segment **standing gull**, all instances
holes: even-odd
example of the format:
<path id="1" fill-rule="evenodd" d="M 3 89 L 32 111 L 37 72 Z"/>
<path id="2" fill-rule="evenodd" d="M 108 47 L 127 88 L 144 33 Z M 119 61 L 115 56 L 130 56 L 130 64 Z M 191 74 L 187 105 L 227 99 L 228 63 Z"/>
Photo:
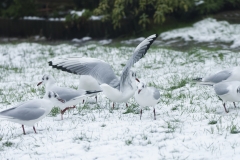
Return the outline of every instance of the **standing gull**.
<path id="1" fill-rule="evenodd" d="M 142 82 L 141 81 L 138 85 L 138 90 L 136 91 L 134 96 L 136 101 L 140 106 L 141 107 L 140 114 L 140 119 L 141 121 L 142 113 L 142 107 L 151 106 L 153 106 L 154 120 L 156 120 L 156 116 L 155 107 L 154 107 L 158 102 L 160 99 L 160 94 L 159 90 L 153 87 L 148 87 Z"/>
<path id="2" fill-rule="evenodd" d="M 48 114 L 49 114 L 54 105 L 52 103 L 57 101 L 61 103 L 64 103 L 64 99 L 63 101 L 56 93 L 52 92 L 48 92 L 47 95 L 45 95 L 43 99 L 37 99 L 24 102 L 13 107 L 0 112 L 0 119 L 3 119 L 17 123 L 22 124 L 23 133 L 24 135 L 26 134 L 25 132 L 24 125 L 31 126 L 33 126 L 33 129 L 35 133 L 37 133 L 35 128 L 34 125 L 37 122 L 41 120 Z"/>
<path id="3" fill-rule="evenodd" d="M 223 102 L 223 106 L 225 110 L 226 113 L 230 112 L 226 109 L 226 102 L 229 101 L 234 103 L 235 109 L 236 107 L 235 102 L 236 102 L 240 101 L 240 81 L 230 81 L 228 82 L 221 82 L 217 84 L 214 85 L 214 90 L 217 95 L 221 98 Z"/>
<path id="4" fill-rule="evenodd" d="M 69 58 L 58 58 L 49 62 L 49 65 L 55 68 L 72 73 L 80 75 L 89 75 L 96 79 L 100 85 L 103 92 L 111 101 L 121 103 L 127 103 L 129 99 L 133 96 L 136 89 L 137 89 L 135 80 L 139 81 L 136 77 L 136 73 L 130 70 L 133 65 L 137 62 L 144 56 L 151 45 L 157 37 L 157 33 L 148 37 L 139 44 L 135 49 L 132 56 L 127 62 L 122 72 L 120 79 L 116 76 L 109 64 L 101 60 L 93 58 L 79 58 L 75 57 Z M 113 107 L 114 109 L 114 102 Z"/>
<path id="5" fill-rule="evenodd" d="M 240 67 L 238 66 L 236 67 L 235 67 L 227 69 L 221 71 L 216 73 L 209 76 L 207 76 L 203 78 L 198 78 L 194 79 L 194 81 L 201 85 L 211 85 L 224 81 L 240 81 Z"/>
<path id="6" fill-rule="evenodd" d="M 56 85 L 56 82 L 52 75 L 45 75 L 42 77 L 42 81 L 37 84 L 38 86 L 43 83 L 46 87 L 45 89 L 47 94 L 48 91 L 52 91 L 58 94 L 65 102 L 65 103 L 54 102 L 54 105 L 60 107 L 61 111 L 61 118 L 63 121 L 63 115 L 65 112 L 67 110 L 71 108 L 75 108 L 75 105 L 81 102 L 82 102 L 82 100 L 88 96 L 102 91 L 86 91 L 81 89 L 75 90 L 71 88 L 64 87 L 60 87 Z"/>

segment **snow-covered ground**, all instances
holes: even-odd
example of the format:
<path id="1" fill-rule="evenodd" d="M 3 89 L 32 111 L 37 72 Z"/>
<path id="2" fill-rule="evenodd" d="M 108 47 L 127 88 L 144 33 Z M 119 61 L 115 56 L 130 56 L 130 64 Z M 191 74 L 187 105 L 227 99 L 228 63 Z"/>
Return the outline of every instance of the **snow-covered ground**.
<path id="1" fill-rule="evenodd" d="M 218 21 L 214 19 L 210 18 L 208 18 L 193 24 L 193 26 L 192 27 L 188 27 L 174 30 L 162 33 L 160 36 L 163 40 L 173 40 L 172 43 L 176 43 L 176 40 L 183 40 L 186 42 L 208 43 L 220 43 L 223 48 L 240 48 L 240 24 L 230 24 L 226 21 Z"/>
<path id="2" fill-rule="evenodd" d="M 157 41 L 158 46 L 167 47 L 181 48 L 185 48 L 189 46 L 191 47 L 195 46 L 198 47 L 200 46 L 214 48 L 220 48 L 225 49 L 236 50 L 236 51 L 240 49 L 240 24 L 231 24 L 226 21 L 218 21 L 215 19 L 211 18 L 207 18 L 205 19 L 200 21 L 193 24 L 193 26 L 178 29 L 174 29 L 166 32 L 161 33 Z M 139 38 L 121 41 L 122 44 L 137 44 L 143 40 L 145 38 L 141 37 Z M 199 1 L 202 2 L 204 1 Z"/>
<path id="3" fill-rule="evenodd" d="M 239 133 L 240 109 L 235 109 L 232 103 L 227 103 L 230 112 L 226 114 L 220 101 L 211 87 L 196 86 L 190 82 L 192 78 L 200 77 L 225 68 L 236 66 L 240 63 L 240 53 L 226 50 L 209 51 L 197 49 L 183 52 L 151 47 L 143 59 L 136 63 L 133 69 L 137 72 L 137 76 L 149 85 L 159 88 L 162 94 L 160 102 L 155 107 L 158 120 L 153 120 L 152 107 L 143 109 L 142 121 L 140 120 L 138 106 L 132 97 L 129 103 L 129 108 L 125 108 L 125 104 L 119 104 L 112 111 L 112 104 L 103 94 L 99 94 L 99 100 L 96 105 L 94 98 L 89 98 L 85 105 L 79 104 L 77 109 L 72 110 L 65 114 L 63 122 L 55 108 L 49 115 L 35 125 L 38 134 L 35 134 L 31 127 L 25 127 L 27 135 L 23 135 L 21 125 L 6 121 L 0 121 L 0 159 L 108 159 L 205 159 L 240 159 L 240 135 L 235 133 Z M 0 45 L 0 110 L 6 109 L 17 104 L 22 101 L 42 97 L 44 93 L 44 87 L 37 87 L 37 83 L 41 80 L 43 74 L 51 74 L 57 79 L 59 86 L 77 87 L 79 76 L 52 69 L 47 62 L 54 57 L 67 57 L 74 56 L 99 58 L 109 63 L 118 76 L 120 75 L 124 65 L 133 52 L 134 47 L 108 47 L 94 44 L 78 47 L 65 44 L 54 46 L 31 43 Z"/>

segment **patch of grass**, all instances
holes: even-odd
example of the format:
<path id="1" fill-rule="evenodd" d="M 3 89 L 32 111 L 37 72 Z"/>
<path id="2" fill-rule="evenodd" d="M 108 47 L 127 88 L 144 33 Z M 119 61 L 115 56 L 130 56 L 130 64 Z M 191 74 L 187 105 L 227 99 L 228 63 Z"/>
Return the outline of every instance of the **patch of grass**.
<path id="1" fill-rule="evenodd" d="M 89 137 L 87 137 L 86 133 L 81 132 L 81 134 L 73 138 L 74 141 L 79 141 L 77 140 L 84 141 L 91 142 Z"/>
<path id="2" fill-rule="evenodd" d="M 181 80 L 175 85 L 169 88 L 169 90 L 174 90 L 185 86 L 188 82 L 186 79 L 183 79 Z"/>
<path id="3" fill-rule="evenodd" d="M 236 125 L 232 125 L 230 128 L 230 133 L 232 134 L 236 134 L 240 133 L 240 131 L 238 130 Z"/>
<path id="4" fill-rule="evenodd" d="M 178 106 L 175 106 L 170 109 L 173 111 L 178 110 Z"/>
<path id="5" fill-rule="evenodd" d="M 0 69 L 1 68 L 5 70 L 11 71 L 15 73 L 23 73 L 24 69 L 22 68 L 16 67 L 9 65 L 0 65 Z"/>
<path id="6" fill-rule="evenodd" d="M 212 125 L 217 124 L 217 121 L 216 120 L 212 120 L 207 124 Z"/>
<path id="7" fill-rule="evenodd" d="M 106 125 L 107 124 L 102 124 L 101 127 L 105 127 Z"/>
<path id="8" fill-rule="evenodd" d="M 60 114 L 60 108 L 56 107 L 53 107 L 50 113 L 48 114 L 53 117 L 54 117 L 58 114 Z"/>
<path id="9" fill-rule="evenodd" d="M 175 126 L 173 122 L 167 122 L 167 131 L 164 132 L 167 133 L 171 133 L 175 132 L 175 131 L 177 127 L 176 124 Z"/>
<path id="10" fill-rule="evenodd" d="M 224 57 L 223 53 L 219 53 L 221 54 L 218 54 L 218 57 L 221 58 L 219 59 L 223 61 L 223 57 Z"/>
<path id="11" fill-rule="evenodd" d="M 133 138 L 131 139 L 125 140 L 125 144 L 127 145 L 131 145 L 133 142 Z"/>
<path id="12" fill-rule="evenodd" d="M 8 147 L 10 147 L 14 144 L 12 142 L 8 141 L 7 141 L 3 143 L 3 146 Z"/>
<path id="13" fill-rule="evenodd" d="M 124 112 L 123 113 L 123 114 L 127 114 L 131 113 L 135 114 L 139 114 L 138 107 L 138 105 L 134 104 L 132 104 L 128 106 L 126 111 Z"/>

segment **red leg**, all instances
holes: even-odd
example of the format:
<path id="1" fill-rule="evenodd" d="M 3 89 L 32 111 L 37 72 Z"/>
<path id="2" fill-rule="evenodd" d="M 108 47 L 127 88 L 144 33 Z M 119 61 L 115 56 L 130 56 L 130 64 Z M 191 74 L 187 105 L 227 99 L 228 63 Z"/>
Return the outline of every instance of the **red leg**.
<path id="1" fill-rule="evenodd" d="M 126 107 L 128 107 L 128 104 L 126 102 Z"/>
<path id="2" fill-rule="evenodd" d="M 95 96 L 96 102 L 97 104 L 97 96 Z"/>
<path id="3" fill-rule="evenodd" d="M 236 109 L 236 105 L 234 101 L 233 103 Z"/>
<path id="4" fill-rule="evenodd" d="M 84 98 L 82 103 L 84 104 L 85 101 Z"/>
<path id="5" fill-rule="evenodd" d="M 156 116 L 155 107 L 153 111 L 154 113 L 154 120 L 156 120 Z"/>
<path id="6" fill-rule="evenodd" d="M 24 127 L 24 125 L 22 125 L 23 133 L 25 135 L 26 135 Z"/>
<path id="7" fill-rule="evenodd" d="M 140 111 L 140 119 L 141 121 L 142 113 L 142 108 Z"/>
<path id="8" fill-rule="evenodd" d="M 33 129 L 37 135 L 37 133 L 35 127 L 33 125 Z"/>
<path id="9" fill-rule="evenodd" d="M 224 108 L 226 113 L 230 112 L 228 111 L 227 110 L 224 102 L 223 104 Z"/>
<path id="10" fill-rule="evenodd" d="M 113 105 L 112 109 L 114 109 L 114 103 L 113 101 Z"/>
<path id="11" fill-rule="evenodd" d="M 63 120 L 63 114 L 61 109 L 61 120 Z"/>

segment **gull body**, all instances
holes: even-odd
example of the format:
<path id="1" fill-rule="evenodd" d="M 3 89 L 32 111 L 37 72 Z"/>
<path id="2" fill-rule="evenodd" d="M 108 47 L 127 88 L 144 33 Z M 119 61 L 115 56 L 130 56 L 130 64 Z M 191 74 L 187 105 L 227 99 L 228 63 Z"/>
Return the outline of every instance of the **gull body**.
<path id="1" fill-rule="evenodd" d="M 154 110 L 153 109 L 154 115 L 154 120 L 156 120 L 156 119 L 155 107 L 154 106 L 159 102 L 160 98 L 160 94 L 159 90 L 153 87 L 148 87 L 142 82 L 141 81 L 138 85 L 138 90 L 136 91 L 134 96 L 136 101 L 140 106 L 141 107 L 140 114 L 140 118 L 141 120 L 142 112 L 142 107 L 151 106 L 153 106 Z"/>
<path id="2" fill-rule="evenodd" d="M 48 92 L 46 96 L 45 95 L 43 99 L 36 99 L 24 102 L 17 105 L 16 106 L 9 109 L 4 110 L 0 112 L 0 119 L 4 119 L 9 121 L 17 123 L 22 124 L 23 132 L 25 135 L 26 133 L 25 132 L 24 125 L 31 126 L 33 126 L 33 128 L 36 134 L 36 130 L 34 126 L 35 123 L 41 120 L 48 114 L 49 114 L 54 105 L 53 103 L 58 101 L 62 103 L 64 103 L 64 102 L 56 93 L 52 92 Z"/>
<path id="3" fill-rule="evenodd" d="M 81 58 L 77 57 L 67 58 L 58 58 L 53 60 L 49 62 L 49 65 L 60 70 L 80 75 L 87 75 L 91 76 L 97 80 L 103 92 L 111 101 L 116 102 L 123 103 L 121 102 L 126 102 L 133 96 L 136 89 L 137 89 L 135 80 L 139 81 L 138 80 L 135 73 L 129 69 L 144 56 L 151 45 L 157 37 L 157 33 L 148 37 L 139 44 L 135 49 L 132 56 L 127 62 L 122 72 L 120 79 L 114 73 L 111 66 L 107 63 L 101 60 L 94 58 Z M 114 102 L 112 106 L 114 107 Z"/>
<path id="4" fill-rule="evenodd" d="M 63 115 L 65 111 L 71 108 L 75 108 L 75 104 L 76 105 L 81 102 L 82 102 L 83 99 L 92 94 L 94 94 L 101 91 L 92 91 L 94 92 L 87 91 L 80 89 L 76 90 L 71 88 L 65 87 L 60 87 L 56 85 L 56 82 L 52 75 L 45 75 L 42 77 L 42 81 L 37 84 L 39 85 L 43 83 L 45 86 L 46 93 L 50 91 L 52 91 L 58 94 L 65 102 L 65 103 L 54 102 L 54 105 L 59 107 L 61 110 L 61 117 L 63 120 Z"/>

